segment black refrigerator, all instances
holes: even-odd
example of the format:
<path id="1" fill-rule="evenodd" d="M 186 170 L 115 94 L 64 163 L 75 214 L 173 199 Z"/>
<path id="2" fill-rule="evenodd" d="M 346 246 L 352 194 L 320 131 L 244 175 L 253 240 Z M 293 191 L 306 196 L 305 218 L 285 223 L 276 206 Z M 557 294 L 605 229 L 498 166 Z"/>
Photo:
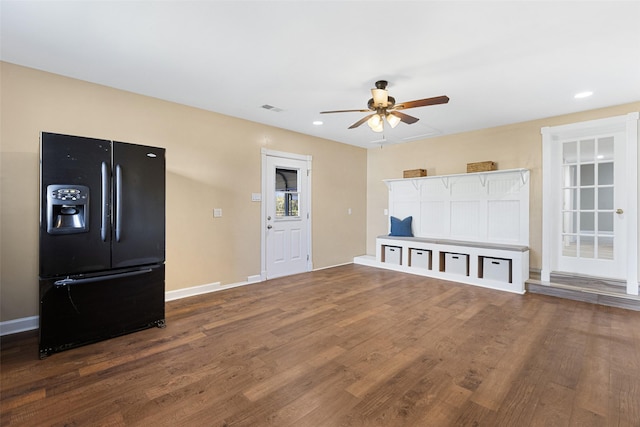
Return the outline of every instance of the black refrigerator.
<path id="1" fill-rule="evenodd" d="M 41 358 L 60 351 L 155 326 L 163 327 L 165 323 L 164 299 L 165 283 L 165 149 L 113 141 L 43 132 L 41 136 L 39 264 L 40 327 L 39 348 Z"/>

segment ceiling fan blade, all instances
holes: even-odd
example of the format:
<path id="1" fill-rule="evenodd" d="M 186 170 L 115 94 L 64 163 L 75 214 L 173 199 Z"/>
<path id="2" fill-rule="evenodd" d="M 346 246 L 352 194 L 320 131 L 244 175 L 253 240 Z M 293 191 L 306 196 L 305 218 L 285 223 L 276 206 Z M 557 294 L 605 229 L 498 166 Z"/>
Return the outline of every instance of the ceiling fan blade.
<path id="1" fill-rule="evenodd" d="M 415 117 L 396 111 L 392 111 L 388 113 L 397 117 L 403 122 L 407 124 L 412 124 L 418 121 L 419 119 Z"/>
<path id="2" fill-rule="evenodd" d="M 348 129 L 352 129 L 356 128 L 364 123 L 375 114 L 371 114 L 367 116 L 366 116 L 358 121 L 351 125 Z"/>
<path id="3" fill-rule="evenodd" d="M 395 105 L 394 109 L 404 109 L 413 108 L 432 105 L 443 104 L 447 103 L 450 99 L 446 96 L 440 96 L 436 97 L 417 100 L 400 103 Z"/>
<path id="4" fill-rule="evenodd" d="M 355 110 L 342 110 L 324 111 L 320 112 L 320 114 L 334 113 L 353 112 L 369 112 L 372 110 L 357 109 L 353 109 Z"/>

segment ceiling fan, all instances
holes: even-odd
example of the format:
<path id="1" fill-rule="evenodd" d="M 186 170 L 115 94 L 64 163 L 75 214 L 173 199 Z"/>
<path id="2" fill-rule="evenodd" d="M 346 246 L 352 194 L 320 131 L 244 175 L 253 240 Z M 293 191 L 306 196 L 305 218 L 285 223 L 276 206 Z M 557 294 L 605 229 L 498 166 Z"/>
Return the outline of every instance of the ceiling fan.
<path id="1" fill-rule="evenodd" d="M 395 128 L 399 122 L 403 122 L 407 124 L 412 124 L 418 121 L 419 119 L 401 112 L 399 110 L 447 103 L 450 99 L 446 96 L 441 96 L 400 103 L 396 104 L 395 99 L 389 95 L 386 89 L 388 82 L 384 80 L 380 80 L 375 83 L 376 88 L 371 90 L 372 96 L 367 105 L 368 109 L 323 111 L 319 114 L 350 112 L 373 112 L 351 125 L 349 129 L 356 128 L 366 122 L 373 131 L 378 132 L 382 132 L 384 128 L 384 120 L 385 118 L 391 127 Z"/>

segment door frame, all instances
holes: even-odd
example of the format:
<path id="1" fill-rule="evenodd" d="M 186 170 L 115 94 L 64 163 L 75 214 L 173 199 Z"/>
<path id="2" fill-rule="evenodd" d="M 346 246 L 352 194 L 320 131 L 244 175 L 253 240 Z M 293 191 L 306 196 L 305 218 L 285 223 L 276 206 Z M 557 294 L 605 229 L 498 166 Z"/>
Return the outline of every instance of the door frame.
<path id="1" fill-rule="evenodd" d="M 267 172 L 268 174 L 267 161 L 267 157 L 275 157 L 294 160 L 306 161 L 308 174 L 306 182 L 306 187 L 302 189 L 306 198 L 306 212 L 300 213 L 307 216 L 307 257 L 306 271 L 310 271 L 313 269 L 312 254 L 312 218 L 311 214 L 312 202 L 311 184 L 312 176 L 312 155 L 303 155 L 261 148 L 261 227 L 261 281 L 267 280 L 267 242 L 266 237 L 267 227 L 266 220 L 267 214 L 266 199 L 268 191 L 267 188 Z"/>
<path id="2" fill-rule="evenodd" d="M 545 127 L 541 128 L 543 149 L 542 166 L 542 260 L 541 281 L 548 283 L 558 255 L 555 245 L 559 226 L 556 213 L 561 204 L 558 199 L 557 188 L 558 182 L 555 178 L 553 163 L 554 159 L 552 154 L 554 145 L 566 139 L 576 137 L 582 138 L 609 132 L 624 132 L 625 138 L 626 178 L 625 182 L 627 199 L 625 209 L 627 233 L 627 242 L 625 250 L 626 260 L 626 274 L 627 294 L 638 295 L 639 291 L 638 280 L 638 193 L 638 122 L 640 113 L 634 112 L 625 115 L 608 118 L 551 127 Z"/>

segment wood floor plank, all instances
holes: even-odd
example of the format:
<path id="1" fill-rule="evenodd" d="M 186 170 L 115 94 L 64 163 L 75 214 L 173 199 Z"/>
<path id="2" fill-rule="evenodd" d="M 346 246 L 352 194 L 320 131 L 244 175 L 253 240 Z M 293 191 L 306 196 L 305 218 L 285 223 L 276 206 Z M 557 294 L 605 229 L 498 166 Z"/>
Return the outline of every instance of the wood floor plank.
<path id="1" fill-rule="evenodd" d="M 515 380 L 524 366 L 531 353 L 535 351 L 535 348 L 539 343 L 549 325 L 554 310 L 543 306 L 539 312 L 535 323 L 530 326 L 526 332 L 518 335 L 509 354 L 504 356 L 495 364 L 495 368 L 491 373 L 479 386 L 475 393 L 472 395 L 471 400 L 481 406 L 494 411 L 498 409 L 510 389 L 510 386 Z"/>
<path id="2" fill-rule="evenodd" d="M 534 294 L 518 295 L 441 280 L 351 264 L 168 302 L 166 306 L 167 328 L 146 330 L 52 355 L 43 361 L 38 358 L 37 333 L 33 331 L 0 338 L 0 426 L 12 427 L 92 425 L 137 426 L 293 426 L 297 427 L 342 426 L 640 426 L 640 312 L 595 305 Z"/>

